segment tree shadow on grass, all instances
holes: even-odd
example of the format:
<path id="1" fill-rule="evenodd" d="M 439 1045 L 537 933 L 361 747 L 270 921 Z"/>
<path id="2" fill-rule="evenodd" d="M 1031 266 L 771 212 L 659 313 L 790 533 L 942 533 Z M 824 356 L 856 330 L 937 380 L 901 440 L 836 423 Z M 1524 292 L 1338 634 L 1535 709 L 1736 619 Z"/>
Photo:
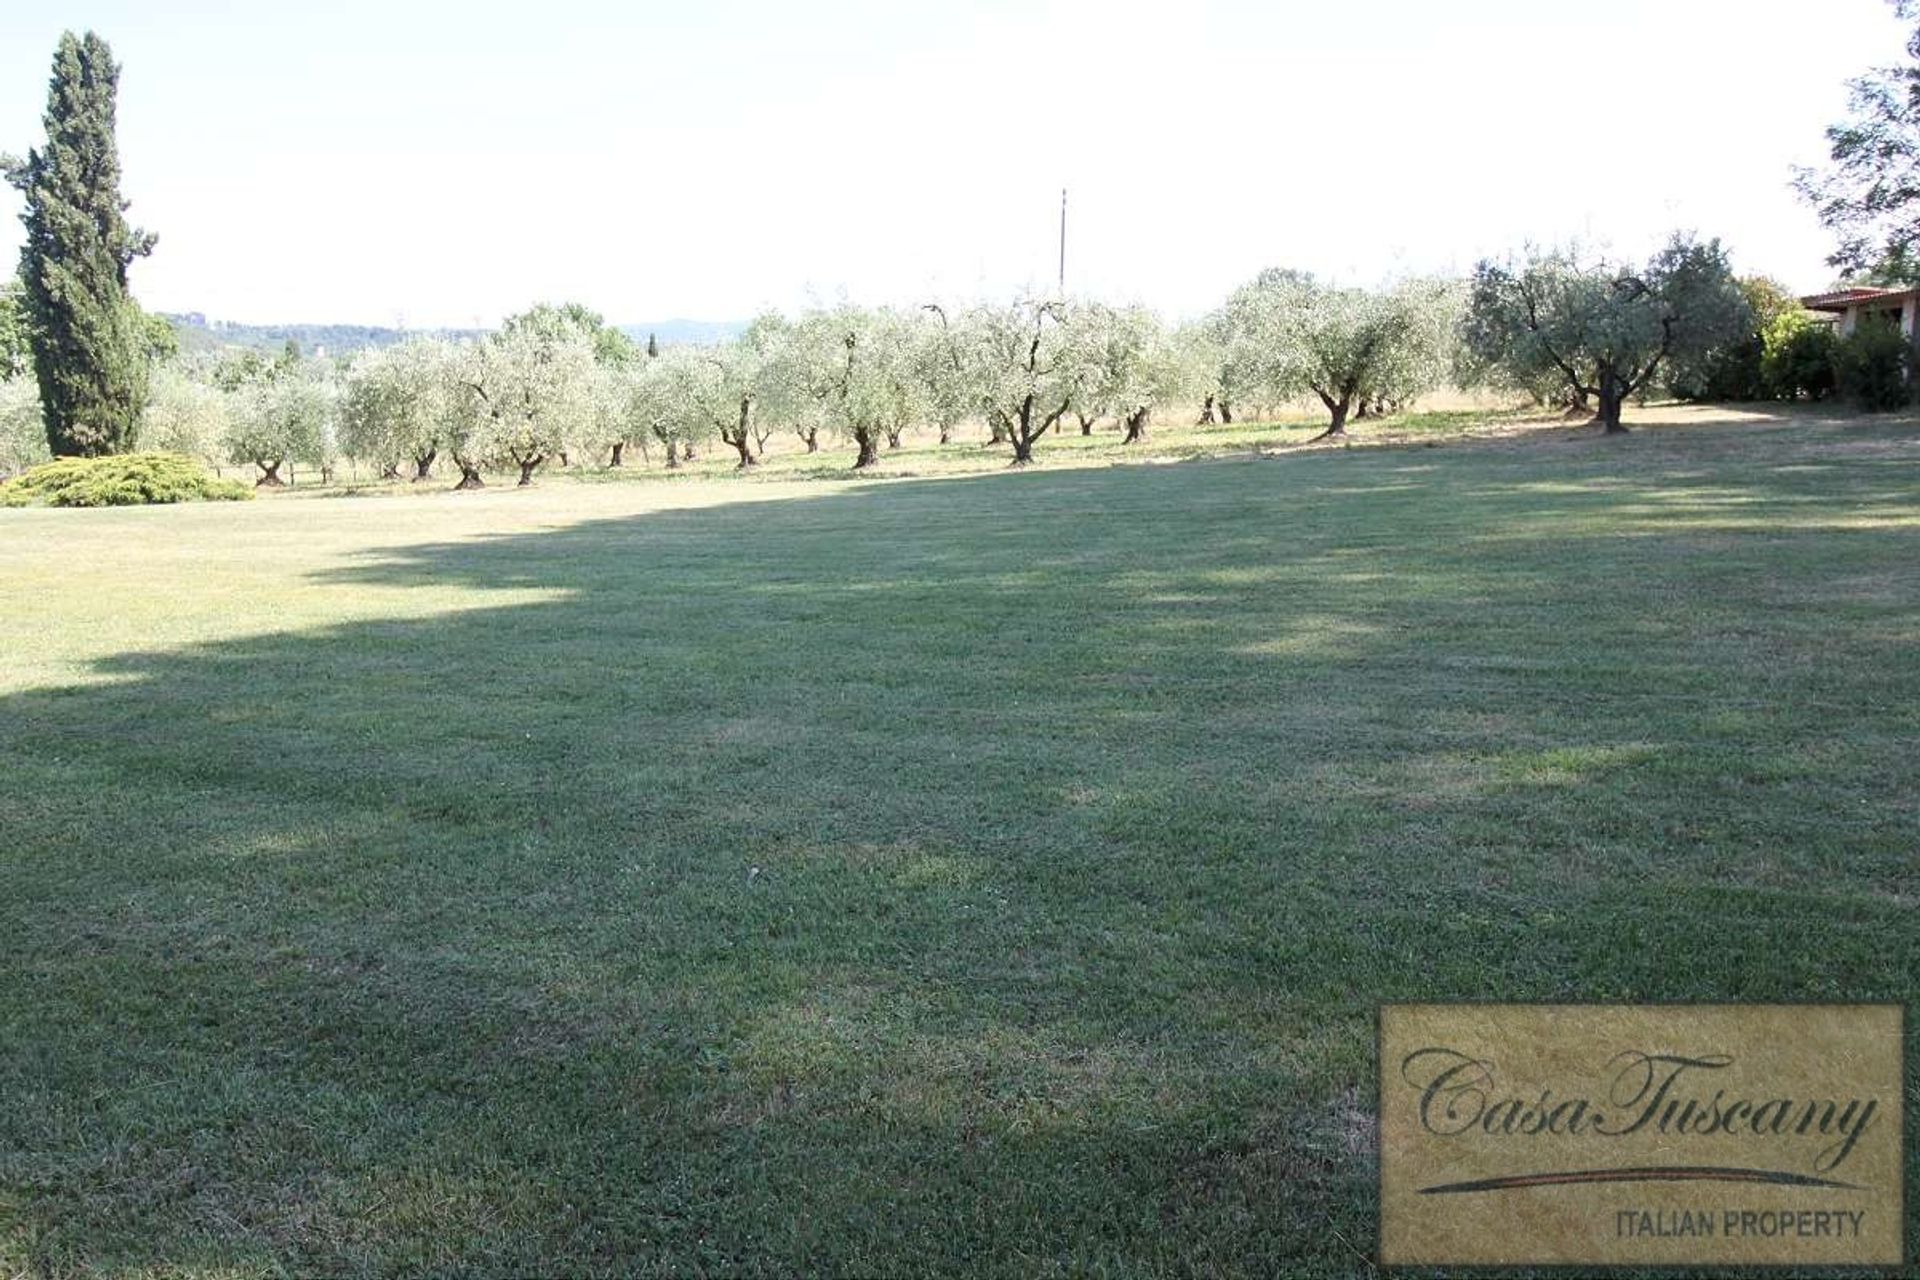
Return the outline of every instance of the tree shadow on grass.
<path id="1" fill-rule="evenodd" d="M 1371 1238 L 1371 1010 L 1379 998 L 1900 998 L 1915 987 L 1911 795 L 1901 773 L 1915 734 L 1910 596 L 1780 608 L 1778 590 L 1912 564 L 1913 528 L 1741 532 L 1708 549 L 1614 457 L 1576 459 L 1545 520 L 1535 461 L 1458 453 L 939 480 L 582 524 L 539 534 L 380 550 L 313 583 L 549 588 L 549 599 L 114 658 L 110 683 L 29 691 L 0 701 L 0 757 L 11 777 L 0 1058 L 0 1257 L 26 1268 L 671 1273 L 1357 1272 Z M 1884 478 L 1850 470 L 1783 473 L 1758 461 L 1714 475 L 1757 521 L 1846 503 Z"/>

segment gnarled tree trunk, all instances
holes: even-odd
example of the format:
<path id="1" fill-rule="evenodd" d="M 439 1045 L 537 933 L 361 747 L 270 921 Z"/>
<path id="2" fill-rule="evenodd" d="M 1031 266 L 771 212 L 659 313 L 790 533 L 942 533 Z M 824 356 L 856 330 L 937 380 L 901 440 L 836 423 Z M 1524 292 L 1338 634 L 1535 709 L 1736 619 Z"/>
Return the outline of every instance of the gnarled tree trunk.
<path id="1" fill-rule="evenodd" d="M 1216 423 L 1216 397 L 1210 393 L 1205 399 L 1202 412 L 1194 425 L 1212 425 Z"/>
<path id="2" fill-rule="evenodd" d="M 431 468 L 437 457 L 437 450 L 430 449 L 425 454 L 416 454 L 413 460 L 415 468 L 414 481 L 419 482 L 424 481 L 430 478 Z"/>
<path id="3" fill-rule="evenodd" d="M 533 474 L 545 460 L 545 455 L 535 455 L 528 459 L 516 459 L 519 470 L 519 478 L 516 487 L 526 487 L 532 484 Z"/>
<path id="4" fill-rule="evenodd" d="M 611 446 L 611 452 L 609 466 L 614 467 L 620 467 L 624 465 L 623 458 L 625 441 L 614 441 Z"/>
<path id="5" fill-rule="evenodd" d="M 875 433 L 862 429 L 858 429 L 853 433 L 859 450 L 854 469 L 863 469 L 876 465 L 879 459 L 878 446 L 878 439 Z"/>
<path id="6" fill-rule="evenodd" d="M 1621 420 L 1624 402 L 1627 392 L 1618 376 L 1610 369 L 1602 369 L 1597 391 L 1598 407 L 1593 421 L 1602 427 L 1604 434 L 1615 434 L 1626 433 L 1628 429 Z"/>
<path id="7" fill-rule="evenodd" d="M 461 479 L 455 487 L 455 491 L 482 489 L 486 486 L 479 466 L 475 463 L 459 457 L 456 453 L 454 461 L 461 471 Z"/>
<path id="8" fill-rule="evenodd" d="M 1317 393 L 1330 413 L 1331 423 L 1325 430 L 1308 442 L 1312 443 L 1334 437 L 1344 437 L 1346 433 L 1346 425 L 1352 403 L 1352 391 L 1343 392 L 1337 400 L 1323 391 Z"/>
<path id="9" fill-rule="evenodd" d="M 280 476 L 279 471 L 284 462 L 283 458 L 269 461 L 256 460 L 256 465 L 260 467 L 263 474 L 256 480 L 256 487 L 284 487 L 286 481 Z"/>
<path id="10" fill-rule="evenodd" d="M 1125 418 L 1125 434 L 1123 444 L 1132 444 L 1144 442 L 1148 439 L 1148 431 L 1151 408 L 1144 406 L 1137 409 Z"/>

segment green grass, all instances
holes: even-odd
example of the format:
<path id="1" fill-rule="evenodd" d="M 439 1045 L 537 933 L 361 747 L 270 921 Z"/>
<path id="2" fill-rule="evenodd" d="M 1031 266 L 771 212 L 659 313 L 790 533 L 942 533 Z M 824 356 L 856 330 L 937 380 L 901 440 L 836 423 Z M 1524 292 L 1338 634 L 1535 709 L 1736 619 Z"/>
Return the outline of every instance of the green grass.
<path id="1" fill-rule="evenodd" d="M 545 483 L 531 491 L 0 515 L 0 823 L 0 1273 L 1364 1275 L 1372 1245 L 1372 1010 L 1381 999 L 1907 999 L 1920 984 L 1915 748 L 1920 732 L 1920 427 L 1812 419 L 1643 431 L 1621 440 L 1488 441 L 870 483 L 794 474 L 667 483 Z"/>

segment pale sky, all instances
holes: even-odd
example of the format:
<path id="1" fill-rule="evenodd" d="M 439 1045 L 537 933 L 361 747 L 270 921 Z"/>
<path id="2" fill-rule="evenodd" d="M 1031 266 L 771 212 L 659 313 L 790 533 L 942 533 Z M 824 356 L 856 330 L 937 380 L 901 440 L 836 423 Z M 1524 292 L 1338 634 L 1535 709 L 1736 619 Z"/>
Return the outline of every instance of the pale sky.
<path id="1" fill-rule="evenodd" d="M 1882 0 L 1270 0 L 1255 2 L 765 0 L 233 3 L 198 0 L 9 0 L 0 7 L 0 151 L 37 146 L 52 48 L 62 28 L 98 30 L 121 61 L 120 140 L 131 219 L 160 236 L 133 283 L 147 307 L 245 321 L 484 326 L 537 300 L 581 300 L 616 321 L 743 318 L 767 306 L 998 296 L 1054 278 L 1059 192 L 1069 187 L 1068 287 L 1191 317 L 1266 265 L 1294 266 L 1356 284 L 1412 272 L 1466 271 L 1479 256 L 1572 239 L 1640 256 L 1677 226 L 1724 238 L 1740 271 L 1766 271 L 1801 289 L 1824 286 L 1829 239 L 1788 188 L 1791 166 L 1822 157 L 1822 129 L 1843 112 L 1846 77 L 1901 57 L 1904 32 Z M 20 228 L 7 216 L 0 251 L 12 259 Z"/>

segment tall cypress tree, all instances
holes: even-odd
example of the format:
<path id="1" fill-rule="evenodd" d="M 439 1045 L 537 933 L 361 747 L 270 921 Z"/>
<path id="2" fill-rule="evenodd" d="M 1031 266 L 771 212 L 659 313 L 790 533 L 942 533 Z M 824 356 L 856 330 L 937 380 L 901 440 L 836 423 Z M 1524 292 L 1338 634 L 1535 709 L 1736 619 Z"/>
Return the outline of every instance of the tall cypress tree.
<path id="1" fill-rule="evenodd" d="M 5 177 L 26 196 L 26 240 L 20 253 L 25 312 L 49 444 L 54 454 L 91 456 L 130 451 L 147 391 L 148 355 L 143 319 L 127 290 L 127 270 L 133 259 L 150 252 L 155 238 L 128 226 L 119 189 L 120 172 L 115 133 L 115 99 L 119 70 L 105 41 L 89 31 L 83 38 L 65 32 L 56 51 L 45 117 L 46 145 L 23 160 L 4 157 Z"/>

